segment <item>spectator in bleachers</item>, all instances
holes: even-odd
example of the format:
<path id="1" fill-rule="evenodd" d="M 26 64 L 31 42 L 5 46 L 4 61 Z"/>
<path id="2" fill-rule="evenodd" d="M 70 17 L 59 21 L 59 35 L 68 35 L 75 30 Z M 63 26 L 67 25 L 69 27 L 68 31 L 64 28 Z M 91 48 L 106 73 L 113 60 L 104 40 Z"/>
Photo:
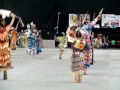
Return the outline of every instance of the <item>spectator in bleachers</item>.
<path id="1" fill-rule="evenodd" d="M 108 46 L 108 40 L 104 35 L 102 38 L 102 48 L 107 48 Z"/>
<path id="2" fill-rule="evenodd" d="M 102 35 L 100 34 L 98 34 L 96 39 L 95 42 L 95 48 L 101 48 L 102 46 Z"/>

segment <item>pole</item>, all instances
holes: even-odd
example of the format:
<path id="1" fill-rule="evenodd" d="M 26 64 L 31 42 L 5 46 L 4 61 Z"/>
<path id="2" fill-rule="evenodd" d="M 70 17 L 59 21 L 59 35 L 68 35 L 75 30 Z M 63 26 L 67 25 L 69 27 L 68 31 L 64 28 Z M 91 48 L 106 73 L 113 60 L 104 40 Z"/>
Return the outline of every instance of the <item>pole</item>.
<path id="1" fill-rule="evenodd" d="M 58 12 L 57 24 L 56 29 L 57 31 L 57 35 L 59 32 L 59 17 L 61 13 L 62 12 Z"/>

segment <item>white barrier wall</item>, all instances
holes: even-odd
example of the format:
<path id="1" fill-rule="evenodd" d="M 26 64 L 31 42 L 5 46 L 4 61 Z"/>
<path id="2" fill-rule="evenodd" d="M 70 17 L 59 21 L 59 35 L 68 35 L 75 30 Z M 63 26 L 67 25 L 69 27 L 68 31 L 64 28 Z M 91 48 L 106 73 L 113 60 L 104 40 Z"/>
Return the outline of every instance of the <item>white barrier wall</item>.
<path id="1" fill-rule="evenodd" d="M 43 44 L 44 48 L 55 48 L 55 40 L 43 40 Z"/>

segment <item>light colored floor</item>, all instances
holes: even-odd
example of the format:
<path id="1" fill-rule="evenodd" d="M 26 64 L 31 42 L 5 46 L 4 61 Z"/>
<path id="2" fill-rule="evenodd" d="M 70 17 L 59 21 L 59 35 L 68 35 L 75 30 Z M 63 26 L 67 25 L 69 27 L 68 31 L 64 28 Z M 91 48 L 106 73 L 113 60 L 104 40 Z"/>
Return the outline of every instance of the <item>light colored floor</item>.
<path id="1" fill-rule="evenodd" d="M 35 57 L 26 55 L 25 49 L 18 49 L 12 53 L 12 59 L 14 68 L 10 70 L 9 71 L 8 76 L 9 76 L 7 81 L 2 80 L 2 74 L 0 71 L 0 90 L 120 90 L 120 50 L 95 50 L 95 60 L 96 62 L 94 66 L 89 69 L 89 75 L 84 76 L 83 78 L 83 82 L 80 84 L 78 84 L 72 83 L 72 78 L 70 68 L 70 59 L 71 51 L 70 49 L 66 49 L 64 54 L 63 56 L 63 60 L 59 60 L 58 57 L 58 49 L 44 49 L 44 52 L 39 55 L 33 56 Z"/>

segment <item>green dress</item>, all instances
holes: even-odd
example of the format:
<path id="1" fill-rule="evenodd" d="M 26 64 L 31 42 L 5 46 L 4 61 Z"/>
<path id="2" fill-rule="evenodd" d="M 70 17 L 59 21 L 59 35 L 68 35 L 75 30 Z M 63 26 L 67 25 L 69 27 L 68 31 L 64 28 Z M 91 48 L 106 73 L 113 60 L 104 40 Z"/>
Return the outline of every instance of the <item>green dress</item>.
<path id="1" fill-rule="evenodd" d="M 23 36 L 22 34 L 20 40 L 21 44 L 21 48 L 25 48 L 26 41 L 26 37 L 24 33 Z"/>
<path id="2" fill-rule="evenodd" d="M 59 48 L 60 50 L 64 50 L 66 43 L 66 37 L 64 36 L 60 36 L 58 37 L 57 38 L 58 42 L 59 40 Z"/>

